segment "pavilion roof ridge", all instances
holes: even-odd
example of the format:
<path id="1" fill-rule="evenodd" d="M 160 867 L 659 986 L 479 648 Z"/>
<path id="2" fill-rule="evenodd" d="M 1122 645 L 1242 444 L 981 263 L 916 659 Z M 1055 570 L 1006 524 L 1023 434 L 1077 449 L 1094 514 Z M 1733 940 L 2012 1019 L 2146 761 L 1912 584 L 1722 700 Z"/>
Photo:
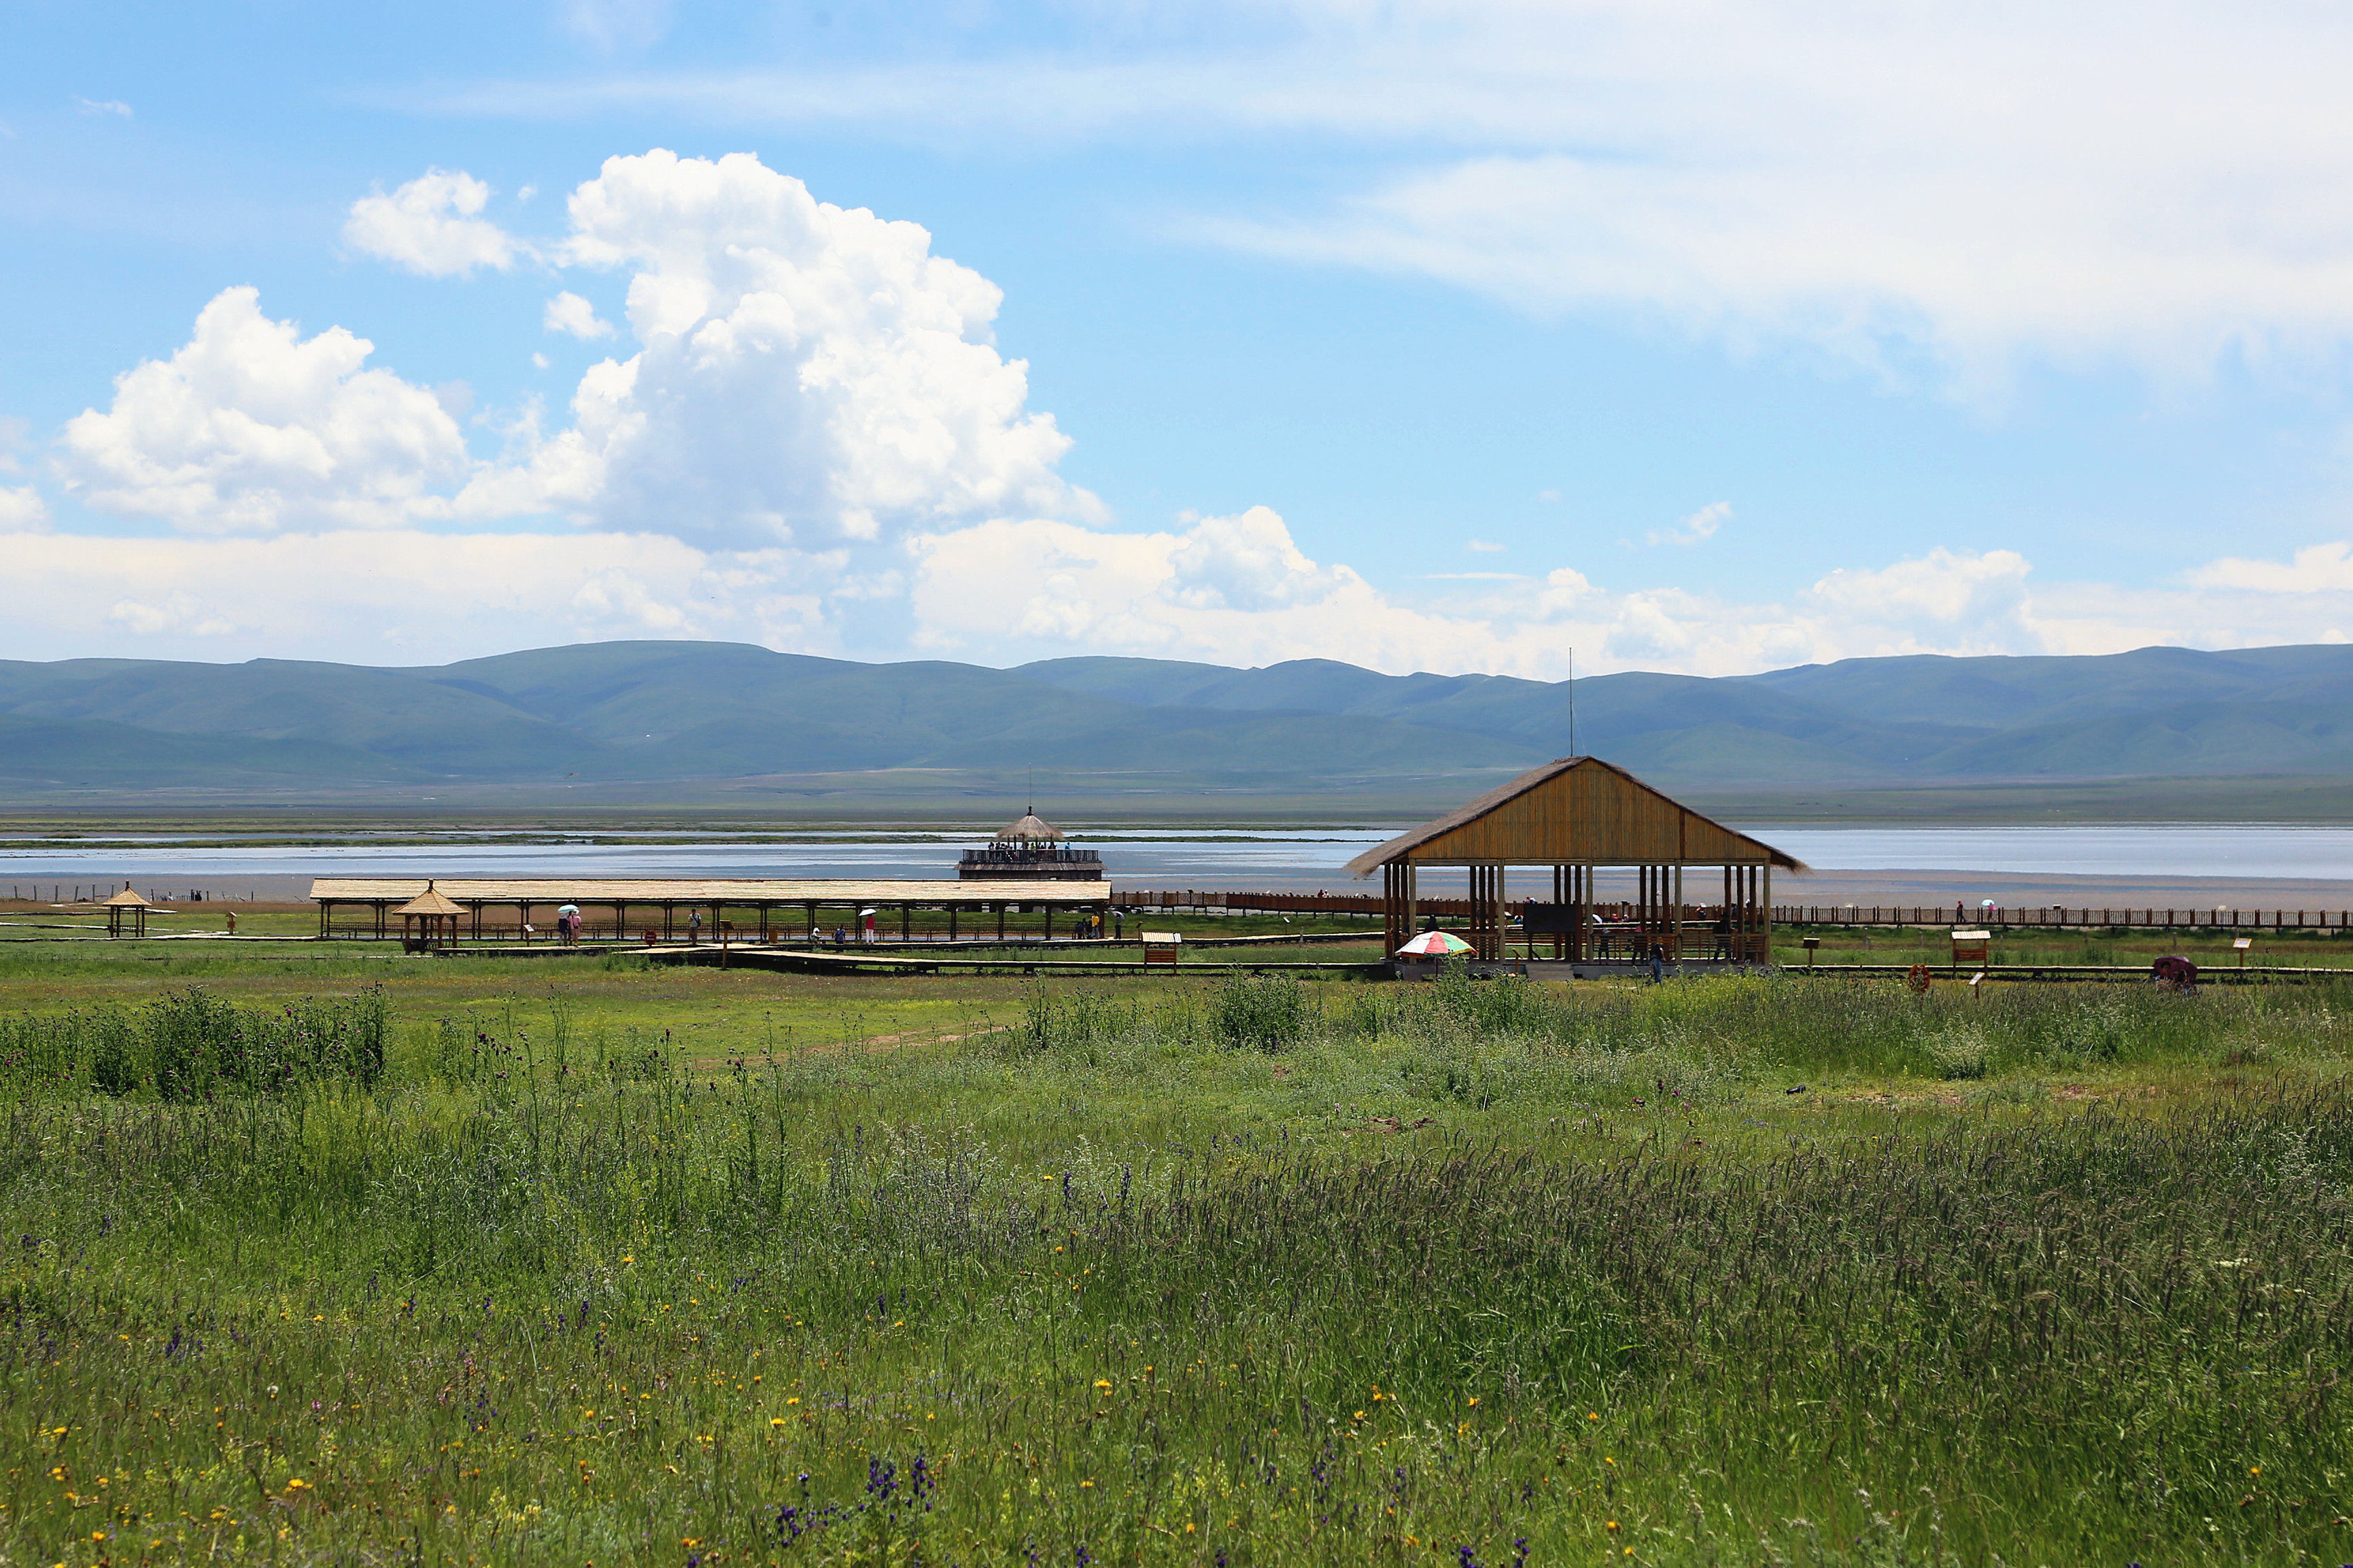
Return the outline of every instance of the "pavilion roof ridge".
<path id="1" fill-rule="evenodd" d="M 1448 813 L 1356 857 L 1344 868 L 1350 876 L 1363 880 L 1382 866 L 1409 855 L 1412 850 L 1467 825 L 1551 781 L 1578 768 L 1601 770 L 1671 804 L 1690 817 L 1762 851 L 1767 864 L 1801 873 L 1809 868 L 1789 855 L 1697 812 L 1618 765 L 1588 754 L 1556 759 L 1531 770 Z"/>

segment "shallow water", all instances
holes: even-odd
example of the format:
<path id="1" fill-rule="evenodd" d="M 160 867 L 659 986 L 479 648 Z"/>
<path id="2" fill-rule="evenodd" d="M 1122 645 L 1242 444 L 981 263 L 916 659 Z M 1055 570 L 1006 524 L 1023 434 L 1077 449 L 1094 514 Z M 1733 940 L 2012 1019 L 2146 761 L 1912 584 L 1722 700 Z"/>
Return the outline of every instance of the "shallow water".
<path id="1" fill-rule="evenodd" d="M 133 848 L 91 850 L 57 845 L 0 848 L 0 888 L 25 889 L 132 879 L 144 886 L 234 889 L 247 879 L 315 876 L 731 877 L 950 879 L 968 836 L 936 835 L 918 842 L 860 842 L 857 832 L 849 829 L 825 842 L 785 844 L 483 844 L 456 839 L 437 845 L 194 847 L 161 841 Z M 2353 881 L 2353 826 L 2115 824 L 2042 826 L 1849 827 L 1755 826 L 1744 829 L 1825 872 L 1926 868 L 2031 876 L 2215 878 Z M 1113 881 L 1120 886 L 1376 890 L 1377 884 L 1351 882 L 1342 868 L 1347 860 L 1399 828 L 1254 833 L 1242 841 L 1217 841 L 1178 829 L 1156 837 L 1145 827 L 1095 840 Z"/>

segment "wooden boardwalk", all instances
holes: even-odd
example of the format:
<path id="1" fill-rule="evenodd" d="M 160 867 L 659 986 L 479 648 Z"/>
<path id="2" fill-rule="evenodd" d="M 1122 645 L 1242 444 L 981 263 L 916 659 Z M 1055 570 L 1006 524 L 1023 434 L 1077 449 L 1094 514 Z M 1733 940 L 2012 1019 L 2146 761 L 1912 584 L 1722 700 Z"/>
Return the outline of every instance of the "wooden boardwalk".
<path id="1" fill-rule="evenodd" d="M 2038 907 L 1827 905 L 1782 903 L 1770 910 L 1774 925 L 1851 927 L 1968 927 L 1997 929 L 2107 929 L 2353 931 L 2353 910 L 2273 910 Z M 1303 913 L 1366 916 L 1382 912 L 1383 898 L 1374 894 L 1252 892 L 1238 890 L 1121 889 L 1113 893 L 1113 901 L 1128 909 L 1161 909 L 1213 914 Z M 1450 920 L 1468 919 L 1472 910 L 1469 899 L 1419 898 L 1418 910 Z M 1590 907 L 1604 921 L 1621 918 L 1632 906 L 1604 902 Z M 1506 909 L 1518 915 L 1525 900 L 1513 900 Z"/>

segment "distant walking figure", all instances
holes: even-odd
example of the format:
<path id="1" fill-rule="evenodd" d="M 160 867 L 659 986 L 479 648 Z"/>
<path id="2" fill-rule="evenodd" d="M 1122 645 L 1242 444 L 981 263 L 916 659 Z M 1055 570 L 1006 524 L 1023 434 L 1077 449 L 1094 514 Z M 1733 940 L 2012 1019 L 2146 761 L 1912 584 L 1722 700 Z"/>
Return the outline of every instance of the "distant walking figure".
<path id="1" fill-rule="evenodd" d="M 699 909 L 691 910 L 690 924 L 690 944 L 699 943 L 700 933 L 702 926 L 702 920 Z"/>

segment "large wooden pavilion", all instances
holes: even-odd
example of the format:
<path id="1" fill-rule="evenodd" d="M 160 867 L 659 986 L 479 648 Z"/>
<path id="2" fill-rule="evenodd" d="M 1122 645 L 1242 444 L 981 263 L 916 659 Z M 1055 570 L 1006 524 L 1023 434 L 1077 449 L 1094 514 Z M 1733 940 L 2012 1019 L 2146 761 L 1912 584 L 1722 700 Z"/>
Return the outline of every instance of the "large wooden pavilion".
<path id="1" fill-rule="evenodd" d="M 1569 757 L 1548 763 L 1451 813 L 1372 849 L 1349 864 L 1351 875 L 1384 875 L 1387 944 L 1392 953 L 1415 934 L 1419 874 L 1427 868 L 1463 868 L 1468 871 L 1472 958 L 1490 962 L 1503 959 L 1507 921 L 1506 874 L 1510 868 L 1537 868 L 1548 882 L 1549 900 L 1523 895 L 1523 933 L 1548 939 L 1554 959 L 1589 967 L 1648 964 L 1654 953 L 1669 963 L 1758 966 L 1769 962 L 1771 872 L 1806 869 L 1796 858 L 1682 805 L 1616 766 L 1591 757 Z M 1632 898 L 1603 902 L 1596 897 L 1596 871 L 1624 868 L 1635 871 Z M 1703 902 L 1687 902 L 1685 873 L 1695 869 L 1710 874 L 1694 892 Z"/>

